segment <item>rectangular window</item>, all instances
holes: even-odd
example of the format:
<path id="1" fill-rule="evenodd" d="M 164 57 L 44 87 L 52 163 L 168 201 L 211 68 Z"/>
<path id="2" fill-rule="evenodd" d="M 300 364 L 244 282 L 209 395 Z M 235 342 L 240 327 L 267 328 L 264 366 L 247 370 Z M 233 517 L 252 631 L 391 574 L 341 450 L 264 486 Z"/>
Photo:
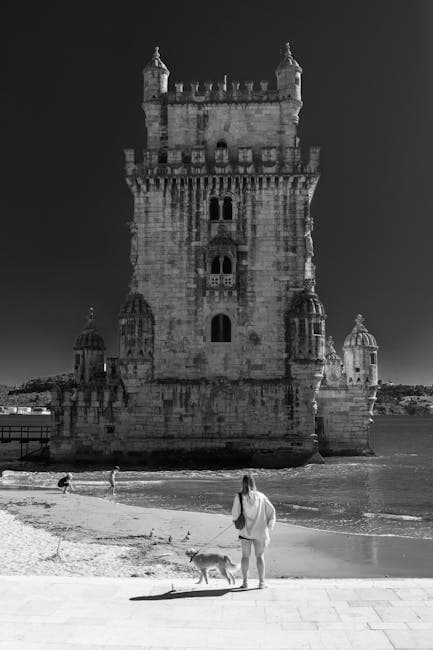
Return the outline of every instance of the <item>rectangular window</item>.
<path id="1" fill-rule="evenodd" d="M 316 335 L 320 335 L 321 333 L 321 323 L 314 322 L 313 325 L 313 333 Z"/>
<path id="2" fill-rule="evenodd" d="M 375 365 L 377 362 L 376 357 L 376 353 L 370 353 L 370 363 L 371 365 Z"/>

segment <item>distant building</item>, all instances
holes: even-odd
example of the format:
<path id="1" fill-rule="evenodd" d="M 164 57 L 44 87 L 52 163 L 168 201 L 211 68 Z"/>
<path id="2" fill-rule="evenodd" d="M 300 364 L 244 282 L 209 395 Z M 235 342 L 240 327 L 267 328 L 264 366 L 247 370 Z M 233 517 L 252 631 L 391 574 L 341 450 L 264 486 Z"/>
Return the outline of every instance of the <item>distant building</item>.
<path id="1" fill-rule="evenodd" d="M 377 345 L 359 316 L 352 333 L 345 340 L 343 366 L 330 340 L 325 346 L 325 311 L 315 290 L 315 273 L 310 206 L 319 177 L 319 147 L 310 147 L 308 160 L 303 160 L 297 130 L 301 101 L 301 69 L 287 45 L 276 71 L 276 88 L 261 80 L 259 89 L 253 82 L 226 82 L 168 86 L 169 72 L 157 50 L 143 71 L 147 148 L 142 152 L 126 149 L 126 178 L 134 200 L 134 215 L 130 225 L 132 274 L 130 291 L 119 313 L 119 352 L 116 358 L 105 358 L 105 343 L 95 327 L 93 313 L 74 347 L 74 383 L 53 392 L 53 434 L 51 449 L 52 457 L 97 460 L 112 458 L 155 465 L 257 465 L 278 467 L 303 463 L 319 450 L 325 453 L 368 453 L 368 432 L 377 383 Z"/>

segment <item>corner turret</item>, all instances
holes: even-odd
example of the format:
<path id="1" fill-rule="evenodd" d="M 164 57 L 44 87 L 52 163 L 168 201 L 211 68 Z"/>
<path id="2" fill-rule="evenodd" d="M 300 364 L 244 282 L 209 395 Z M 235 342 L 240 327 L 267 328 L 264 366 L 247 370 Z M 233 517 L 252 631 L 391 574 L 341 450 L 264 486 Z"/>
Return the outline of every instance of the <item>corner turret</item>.
<path id="1" fill-rule="evenodd" d="M 289 43 L 286 43 L 282 59 L 277 67 L 275 72 L 277 80 L 277 88 L 281 98 L 285 99 L 290 98 L 298 100 L 302 106 L 301 93 L 301 80 L 302 68 L 293 57 L 291 51 Z"/>
<path id="2" fill-rule="evenodd" d="M 94 310 L 90 307 L 86 324 L 76 341 L 74 348 L 74 378 L 77 383 L 87 383 L 104 375 L 104 355 L 105 347 L 104 340 L 95 327 L 94 316 Z"/>
<path id="3" fill-rule="evenodd" d="M 317 361 L 323 363 L 325 355 L 325 319 L 326 317 L 323 305 L 315 291 L 313 279 L 307 279 L 305 282 L 305 289 L 294 296 L 290 313 L 290 357 L 292 361 L 313 362 Z"/>
<path id="4" fill-rule="evenodd" d="M 167 93 L 168 89 L 168 84 L 169 70 L 161 60 L 158 46 L 156 46 L 152 59 L 145 67 L 143 70 L 144 88 L 144 92 L 143 96 L 144 102 L 154 100 L 158 100 L 161 94 Z"/>
<path id="5" fill-rule="evenodd" d="M 153 377 L 154 355 L 154 318 L 150 307 L 142 295 L 133 284 L 131 290 L 119 313 L 119 361 L 122 378 L 129 392 L 135 392 L 143 381 L 150 381 Z"/>
<path id="6" fill-rule="evenodd" d="M 288 339 L 288 373 L 291 378 L 294 396 L 294 400 L 297 405 L 297 418 L 296 423 L 298 430 L 303 432 L 308 441 L 304 448 L 311 456 L 318 451 L 318 437 L 315 430 L 315 418 L 318 406 L 317 401 L 318 393 L 323 376 L 325 349 L 325 314 L 323 305 L 315 291 L 313 279 L 305 279 L 305 289 L 294 296 L 289 314 L 288 331 L 286 335 Z"/>
<path id="7" fill-rule="evenodd" d="M 377 360 L 377 352 L 378 348 L 375 337 L 369 333 L 364 323 L 365 321 L 364 317 L 359 314 L 355 320 L 355 325 L 350 333 L 345 339 L 343 348 L 344 352 L 344 367 L 348 385 L 377 386 L 378 379 Z"/>

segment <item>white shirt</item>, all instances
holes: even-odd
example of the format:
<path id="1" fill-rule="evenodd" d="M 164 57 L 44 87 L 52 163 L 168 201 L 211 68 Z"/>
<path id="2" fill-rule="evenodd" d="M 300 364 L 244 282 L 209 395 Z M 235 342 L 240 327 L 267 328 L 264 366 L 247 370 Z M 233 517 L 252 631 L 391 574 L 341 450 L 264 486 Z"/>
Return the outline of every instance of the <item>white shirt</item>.
<path id="1" fill-rule="evenodd" d="M 262 493 L 258 491 L 252 491 L 250 496 L 242 494 L 243 511 L 246 523 L 244 528 L 238 531 L 240 536 L 249 539 L 257 539 L 263 541 L 268 544 L 270 540 L 269 531 L 273 529 L 276 521 L 276 512 L 274 507 L 266 496 Z M 232 513 L 232 519 L 235 521 L 241 513 L 239 494 L 236 494 L 233 504 Z"/>

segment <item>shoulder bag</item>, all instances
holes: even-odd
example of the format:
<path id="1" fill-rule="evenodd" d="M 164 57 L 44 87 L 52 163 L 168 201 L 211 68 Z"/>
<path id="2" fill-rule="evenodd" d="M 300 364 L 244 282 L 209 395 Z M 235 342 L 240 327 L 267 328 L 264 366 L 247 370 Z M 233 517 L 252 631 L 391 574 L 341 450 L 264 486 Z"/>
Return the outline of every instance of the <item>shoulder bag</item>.
<path id="1" fill-rule="evenodd" d="M 246 523 L 244 513 L 243 515 L 243 510 L 242 493 L 239 493 L 239 497 L 240 503 L 241 512 L 239 516 L 234 522 L 235 528 L 239 530 L 243 529 L 244 528 Z"/>

